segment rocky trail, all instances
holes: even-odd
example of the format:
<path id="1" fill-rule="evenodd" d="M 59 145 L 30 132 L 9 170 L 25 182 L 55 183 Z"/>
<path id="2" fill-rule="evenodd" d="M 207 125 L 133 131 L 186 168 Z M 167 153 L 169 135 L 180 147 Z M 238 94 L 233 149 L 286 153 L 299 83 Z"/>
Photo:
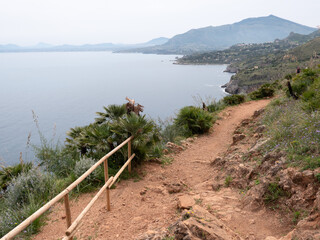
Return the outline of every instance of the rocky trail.
<path id="1" fill-rule="evenodd" d="M 252 211 L 243 204 L 243 193 L 237 188 L 223 187 L 218 191 L 214 191 L 213 187 L 219 171 L 211 166 L 212 161 L 227 151 L 232 143 L 235 129 L 244 119 L 251 118 L 255 111 L 262 109 L 268 104 L 270 100 L 248 102 L 237 106 L 227 108 L 220 114 L 220 118 L 215 124 L 210 133 L 185 143 L 186 149 L 172 155 L 167 155 L 169 164 L 165 165 L 151 162 L 145 163 L 139 170 L 141 179 L 121 181 L 111 192 L 111 211 L 107 212 L 105 198 L 101 197 L 89 212 L 75 234 L 76 239 L 175 239 L 179 237 L 163 237 L 164 232 L 168 232 L 168 227 L 176 228 L 176 236 L 182 235 L 180 239 L 243 239 L 254 240 L 277 239 L 282 237 L 292 230 L 292 226 L 288 225 L 281 215 L 265 209 Z M 58 239 L 63 236 L 65 228 L 64 204 L 58 204 L 48 216 L 48 223 L 34 239 Z M 90 200 L 95 193 L 90 193 L 73 200 L 71 206 L 73 220 L 77 216 Z M 193 238 L 181 231 L 188 226 L 183 230 L 193 232 Z M 183 226 L 179 222 L 182 214 L 186 220 Z M 176 205 L 180 205 L 180 209 L 187 209 L 193 207 L 189 210 L 179 210 Z M 243 149 L 251 146 L 243 145 Z"/>

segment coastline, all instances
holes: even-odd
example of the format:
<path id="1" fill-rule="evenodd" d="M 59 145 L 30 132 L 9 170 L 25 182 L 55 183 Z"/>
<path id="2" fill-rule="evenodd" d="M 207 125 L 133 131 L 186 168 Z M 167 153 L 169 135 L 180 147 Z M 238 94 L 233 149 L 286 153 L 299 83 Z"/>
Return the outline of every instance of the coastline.
<path id="1" fill-rule="evenodd" d="M 202 66 L 200 65 L 206 66 L 210 65 L 214 66 L 219 65 L 227 65 L 225 70 L 223 72 L 229 73 L 232 74 L 228 82 L 224 84 L 219 86 L 222 89 L 223 93 L 230 95 L 231 94 L 235 94 L 238 88 L 238 86 L 236 83 L 235 89 L 236 87 L 235 91 L 228 91 L 228 87 L 232 85 L 232 82 L 231 77 L 237 73 L 238 69 L 234 67 L 231 66 L 231 63 L 182 63 L 177 61 L 180 59 L 176 59 L 173 63 L 173 64 L 178 65 L 187 65 Z"/>

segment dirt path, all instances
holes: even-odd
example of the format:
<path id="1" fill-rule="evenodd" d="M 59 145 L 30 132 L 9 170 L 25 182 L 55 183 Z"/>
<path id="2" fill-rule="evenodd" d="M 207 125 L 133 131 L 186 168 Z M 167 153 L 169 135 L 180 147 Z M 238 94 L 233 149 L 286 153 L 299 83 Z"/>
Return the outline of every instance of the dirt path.
<path id="1" fill-rule="evenodd" d="M 188 149 L 174 156 L 172 164 L 164 166 L 154 163 L 148 163 L 143 166 L 141 171 L 144 176 L 142 180 L 136 181 L 131 180 L 120 182 L 115 189 L 111 190 L 111 212 L 107 212 L 105 205 L 105 198 L 101 197 L 89 212 L 76 233 L 77 239 L 134 239 L 139 235 L 149 230 L 165 229 L 179 218 L 176 205 L 178 196 L 187 194 L 193 196 L 196 202 L 206 207 L 239 235 L 247 239 L 264 239 L 268 236 L 281 237 L 289 231 L 281 225 L 280 217 L 264 211 L 260 212 L 251 212 L 242 208 L 240 204 L 241 195 L 237 189 L 225 188 L 218 192 L 212 191 L 211 185 L 216 173 L 210 166 L 210 161 L 227 150 L 231 143 L 234 130 L 243 119 L 250 118 L 256 110 L 263 108 L 268 104 L 269 100 L 251 101 L 225 110 L 221 114 L 222 118 L 218 120 L 210 134 L 200 137 L 193 142 Z M 64 209 L 62 204 L 57 206 L 49 217 L 50 221 L 34 239 L 58 239 L 63 235 L 65 228 Z M 94 194 L 87 194 L 72 202 L 71 206 L 74 220 Z M 172 189 L 177 183 L 184 187 L 183 193 L 169 193 L 167 189 Z"/>

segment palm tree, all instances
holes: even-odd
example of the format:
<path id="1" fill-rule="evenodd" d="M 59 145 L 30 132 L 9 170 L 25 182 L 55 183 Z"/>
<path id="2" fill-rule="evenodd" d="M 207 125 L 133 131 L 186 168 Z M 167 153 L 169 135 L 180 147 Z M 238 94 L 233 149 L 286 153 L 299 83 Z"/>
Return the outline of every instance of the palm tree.
<path id="1" fill-rule="evenodd" d="M 76 147 L 76 149 L 80 150 L 82 156 L 88 152 L 88 147 L 89 147 L 87 143 L 85 134 L 83 133 L 89 128 L 90 124 L 89 126 L 79 127 L 71 128 L 70 131 L 67 132 L 67 134 L 70 138 L 67 137 L 66 139 L 67 147 Z"/>
<path id="2" fill-rule="evenodd" d="M 138 160 L 141 161 L 149 157 L 151 152 L 153 148 L 160 140 L 160 135 L 158 130 L 154 122 L 145 118 L 145 115 L 141 116 L 137 116 L 136 114 L 131 114 L 113 123 L 111 126 L 112 131 L 119 137 L 117 142 L 121 142 L 131 136 L 135 136 L 132 143 L 132 150 L 136 155 Z M 126 149 L 123 149 L 122 153 L 125 159 L 127 156 Z"/>
<path id="3" fill-rule="evenodd" d="M 97 112 L 95 113 L 99 116 L 96 118 L 95 119 L 95 123 L 100 124 L 110 121 L 113 121 L 117 120 L 125 115 L 127 111 L 125 105 L 118 105 L 112 104 L 114 105 L 110 105 L 107 107 L 103 107 L 105 111 L 106 112 Z"/>

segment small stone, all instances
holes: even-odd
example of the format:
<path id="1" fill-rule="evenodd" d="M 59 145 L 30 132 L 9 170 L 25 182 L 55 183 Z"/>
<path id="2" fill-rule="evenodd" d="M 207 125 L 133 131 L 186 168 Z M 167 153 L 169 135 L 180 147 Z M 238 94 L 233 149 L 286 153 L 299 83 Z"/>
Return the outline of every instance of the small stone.
<path id="1" fill-rule="evenodd" d="M 262 125 L 258 127 L 255 131 L 255 133 L 261 133 L 265 131 L 266 127 L 265 125 Z"/>
<path id="2" fill-rule="evenodd" d="M 169 184 L 165 187 L 167 187 L 167 190 L 169 194 L 178 193 L 182 191 L 183 189 L 183 185 L 179 183 L 172 183 L 174 184 Z"/>
<path id="3" fill-rule="evenodd" d="M 216 158 L 209 163 L 213 166 L 223 166 L 225 164 L 226 160 L 225 160 L 220 157 L 218 157 Z"/>
<path id="4" fill-rule="evenodd" d="M 251 224 L 255 224 L 256 223 L 254 219 L 253 219 L 248 222 Z"/>
<path id="5" fill-rule="evenodd" d="M 195 202 L 193 198 L 187 195 L 182 196 L 178 197 L 178 208 L 181 209 L 189 209 L 193 206 Z"/>
<path id="6" fill-rule="evenodd" d="M 147 190 L 148 189 L 145 189 L 141 191 L 140 194 L 141 196 L 146 194 Z"/>
<path id="7" fill-rule="evenodd" d="M 264 109 L 260 109 L 260 110 L 255 111 L 253 115 L 253 118 L 255 118 L 261 115 L 265 110 Z"/>
<path id="8" fill-rule="evenodd" d="M 223 184 L 217 183 L 216 182 L 212 184 L 212 190 L 215 191 L 221 190 L 219 189 L 223 186 L 221 185 Z"/>
<path id="9" fill-rule="evenodd" d="M 256 133 L 252 136 L 255 138 L 259 138 L 258 139 L 264 136 L 263 135 L 262 133 Z"/>
<path id="10" fill-rule="evenodd" d="M 233 144 L 235 144 L 240 141 L 246 137 L 246 135 L 242 134 L 235 134 L 233 137 Z"/>
<path id="11" fill-rule="evenodd" d="M 250 119 L 244 119 L 243 121 L 242 119 L 241 126 L 245 126 L 249 124 L 250 123 Z"/>

